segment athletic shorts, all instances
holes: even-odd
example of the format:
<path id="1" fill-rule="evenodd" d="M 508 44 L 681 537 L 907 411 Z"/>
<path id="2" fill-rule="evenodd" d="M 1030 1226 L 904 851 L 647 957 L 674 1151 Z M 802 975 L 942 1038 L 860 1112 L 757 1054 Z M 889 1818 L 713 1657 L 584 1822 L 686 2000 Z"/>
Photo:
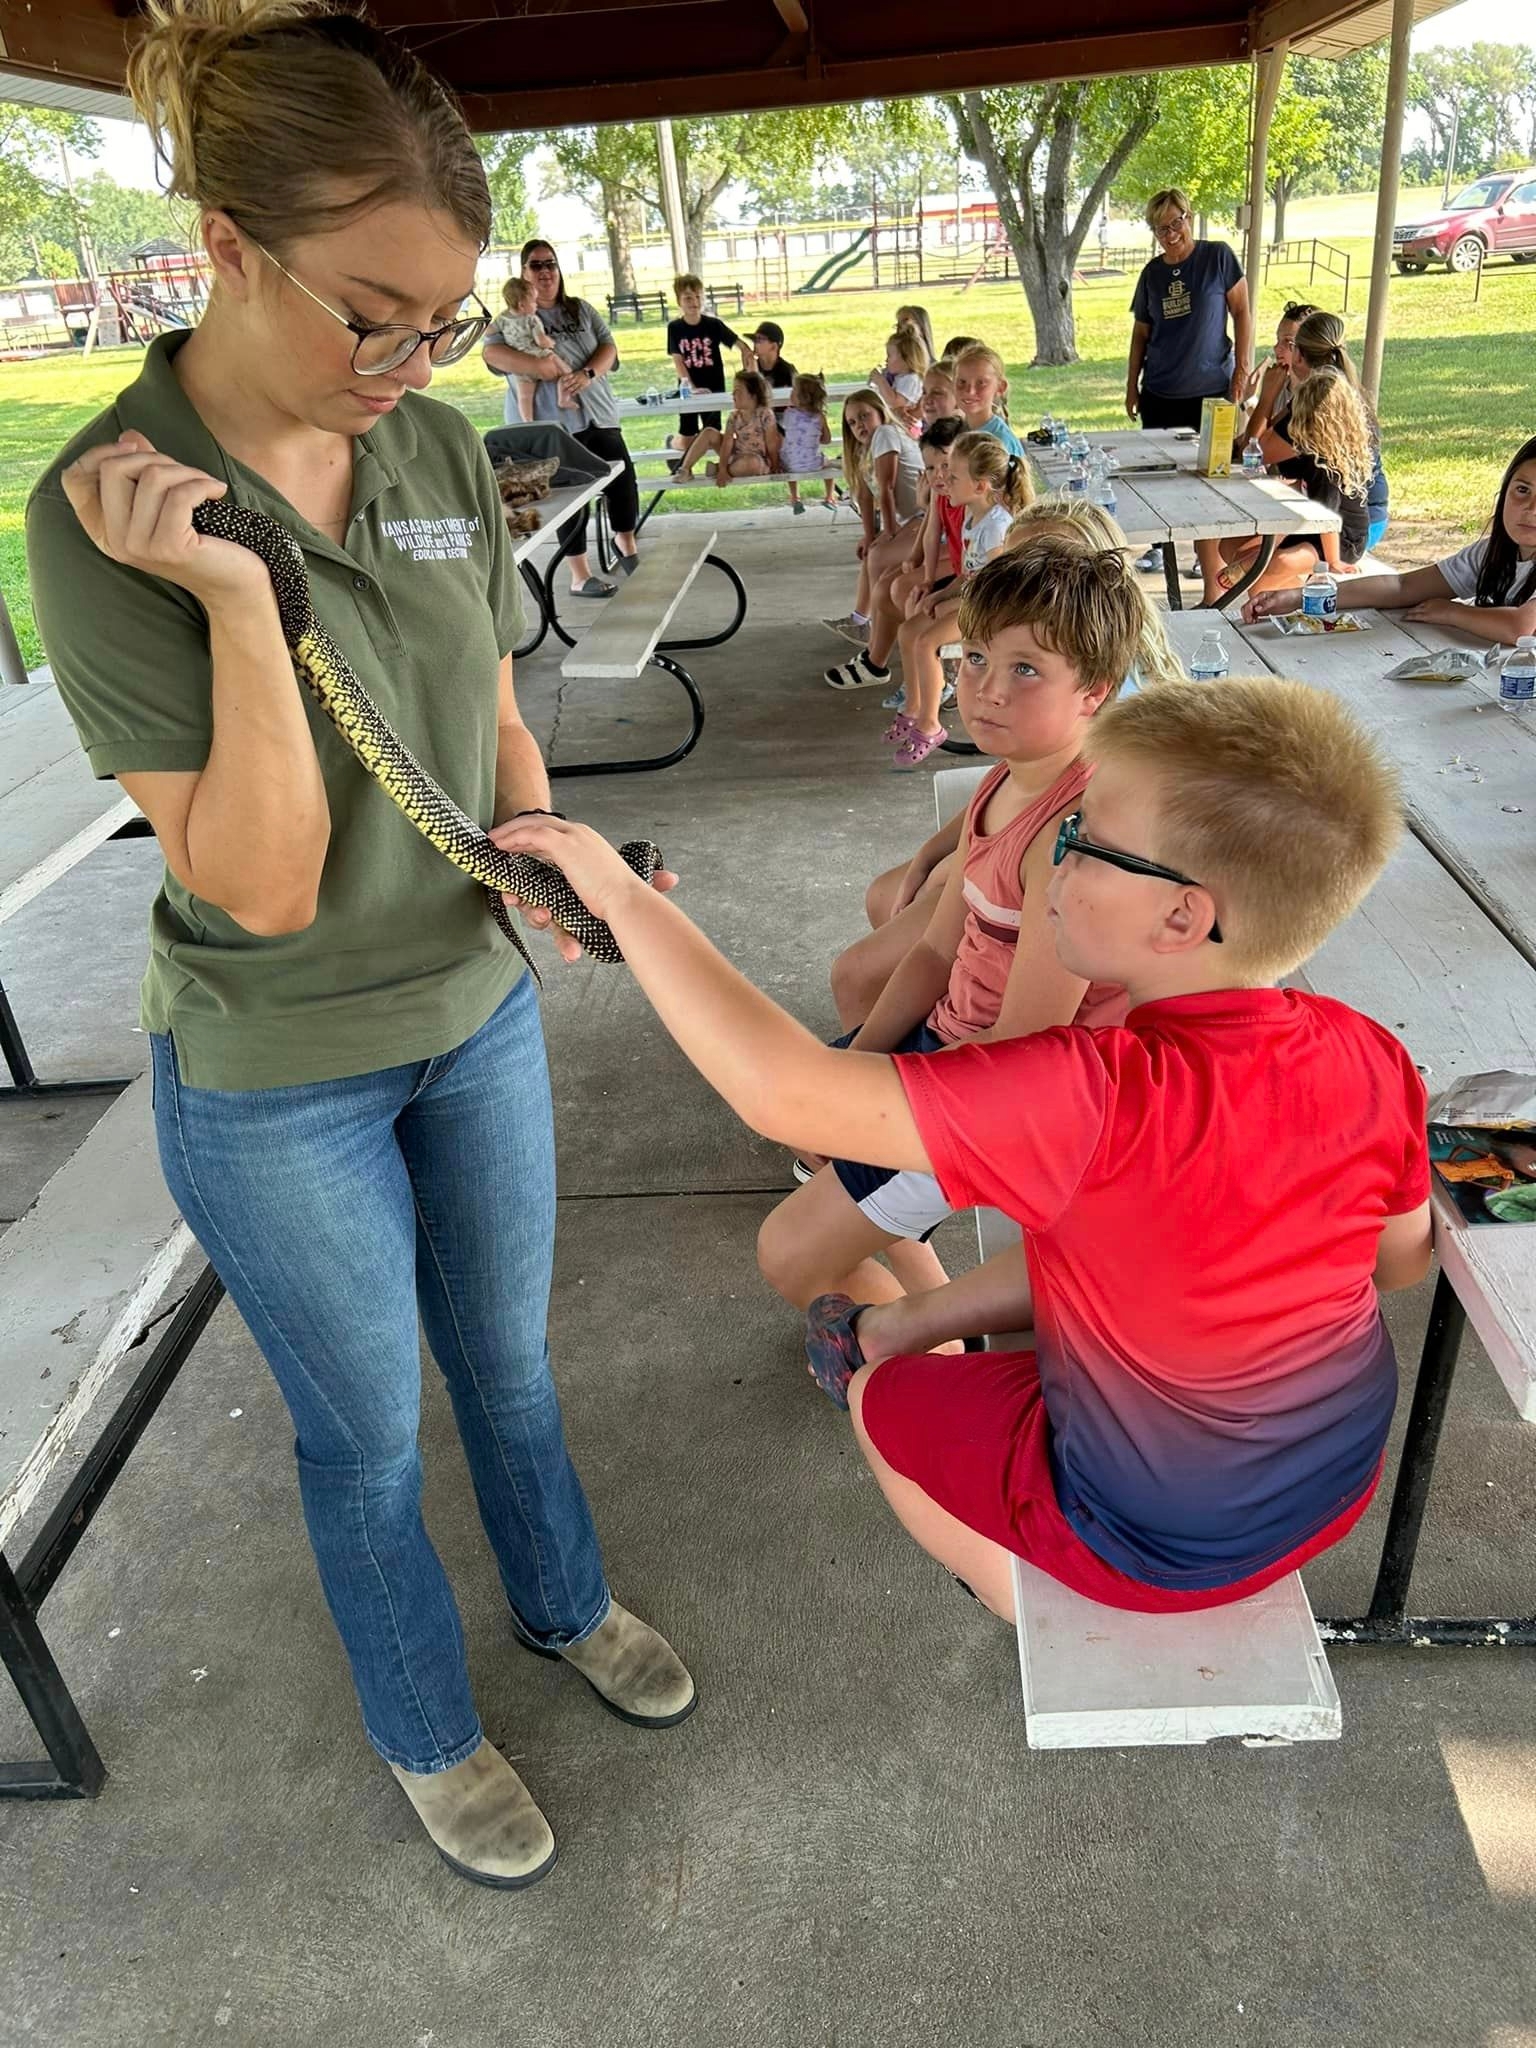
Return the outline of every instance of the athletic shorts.
<path id="1" fill-rule="evenodd" d="M 831 1162 L 839 1182 L 868 1220 L 878 1229 L 890 1236 L 925 1241 L 952 1212 L 932 1175 L 920 1171 L 900 1170 L 837 1159 Z M 894 1050 L 899 1053 L 931 1053 L 945 1048 L 947 1043 L 925 1024 L 910 1032 Z M 850 1033 L 832 1042 L 846 1048 L 855 1034 Z"/>
<path id="2" fill-rule="evenodd" d="M 1366 1510 L 1380 1475 L 1380 1467 L 1360 1496 L 1292 1553 L 1251 1575 L 1220 1587 L 1185 1591 L 1147 1584 L 1128 1576 L 1092 1551 L 1067 1520 L 1057 1500 L 1050 1461 L 1051 1432 L 1034 1352 L 893 1356 L 874 1368 L 865 1384 L 862 1412 L 865 1429 L 882 1458 L 960 1522 L 1082 1595 L 1107 1606 L 1144 1612 L 1189 1612 L 1246 1598 L 1278 1580 L 1342 1538 Z"/>

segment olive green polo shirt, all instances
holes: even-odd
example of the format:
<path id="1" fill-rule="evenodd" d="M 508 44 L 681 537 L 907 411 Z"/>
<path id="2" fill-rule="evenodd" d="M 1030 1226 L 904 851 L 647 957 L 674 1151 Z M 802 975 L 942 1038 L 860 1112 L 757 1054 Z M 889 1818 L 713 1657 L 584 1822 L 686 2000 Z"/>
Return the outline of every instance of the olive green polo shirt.
<path id="1" fill-rule="evenodd" d="M 185 590 L 112 561 L 87 538 L 61 488 L 60 472 L 88 448 L 137 428 L 161 451 L 227 480 L 231 499 L 277 518 L 302 544 L 317 613 L 403 742 L 468 815 L 487 826 L 493 818 L 499 664 L 521 632 L 518 582 L 493 475 L 477 432 L 457 411 L 413 392 L 358 440 L 347 541 L 340 546 L 309 525 L 265 480 L 223 452 L 185 396 L 170 365 L 184 334 L 152 342 L 139 378 L 65 449 L 37 484 L 26 511 L 33 607 L 55 679 L 97 776 L 203 769 L 212 742 L 211 664 L 205 612 Z M 331 831 L 315 919 L 305 931 L 258 937 L 166 873 L 151 914 L 151 954 L 140 1001 L 144 1028 L 171 1034 L 185 1084 L 224 1091 L 321 1082 L 429 1058 L 462 1043 L 489 1019 L 521 974 L 519 956 L 492 922 L 483 888 L 449 863 L 373 783 L 299 680 L 329 802 Z"/>

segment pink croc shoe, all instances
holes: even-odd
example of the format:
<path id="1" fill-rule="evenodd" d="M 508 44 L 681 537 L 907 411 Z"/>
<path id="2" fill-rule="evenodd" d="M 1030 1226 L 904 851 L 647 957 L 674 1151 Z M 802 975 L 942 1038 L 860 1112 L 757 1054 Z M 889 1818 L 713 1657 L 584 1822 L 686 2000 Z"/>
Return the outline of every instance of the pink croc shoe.
<path id="1" fill-rule="evenodd" d="M 932 733 L 925 732 L 909 721 L 910 731 L 898 746 L 893 758 L 892 767 L 900 773 L 915 769 L 943 746 L 949 735 L 943 727 Z"/>
<path id="2" fill-rule="evenodd" d="M 900 746 L 910 735 L 918 730 L 915 723 L 905 711 L 898 711 L 893 719 L 881 736 L 883 743 L 893 746 Z"/>

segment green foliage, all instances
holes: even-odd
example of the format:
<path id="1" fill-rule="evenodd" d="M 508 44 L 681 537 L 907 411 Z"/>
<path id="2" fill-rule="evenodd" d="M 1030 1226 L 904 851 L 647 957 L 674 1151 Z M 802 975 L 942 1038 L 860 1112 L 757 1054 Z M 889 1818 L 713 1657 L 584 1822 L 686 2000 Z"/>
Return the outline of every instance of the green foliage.
<path id="1" fill-rule="evenodd" d="M 1427 117 L 1434 138 L 1429 152 L 1419 154 L 1428 175 L 1443 174 L 1455 113 L 1460 112 L 1452 183 L 1465 182 L 1491 168 L 1522 166 L 1536 157 L 1536 49 L 1508 44 L 1476 43 L 1465 49 L 1433 48 L 1415 54 L 1409 71 L 1409 104 Z"/>
<path id="2" fill-rule="evenodd" d="M 159 193 L 121 186 L 104 172 L 97 172 L 78 182 L 75 194 L 101 268 L 122 268 L 129 262 L 131 251 L 149 241 L 170 240 L 185 248 L 190 241 L 188 216 Z"/>
<path id="3" fill-rule="evenodd" d="M 0 257 L 12 278 L 33 267 L 27 238 L 46 229 L 61 244 L 75 240 L 76 224 L 67 199 L 61 150 L 66 148 L 79 157 L 98 154 L 102 141 L 97 126 L 81 117 L 55 111 L 0 103 Z"/>
<path id="4" fill-rule="evenodd" d="M 494 208 L 492 238 L 497 245 L 518 246 L 537 230 L 526 184 L 525 159 L 531 140 L 524 134 L 506 133 L 475 137 L 475 143 L 483 161 Z"/>

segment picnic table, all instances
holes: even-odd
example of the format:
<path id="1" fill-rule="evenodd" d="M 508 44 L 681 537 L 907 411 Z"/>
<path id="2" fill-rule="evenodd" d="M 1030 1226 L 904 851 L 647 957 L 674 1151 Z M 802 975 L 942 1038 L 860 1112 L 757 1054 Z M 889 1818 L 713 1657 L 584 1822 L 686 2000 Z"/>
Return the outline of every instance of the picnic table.
<path id="1" fill-rule="evenodd" d="M 716 412 L 724 413 L 730 409 L 730 390 L 716 392 L 673 390 L 650 397 L 626 397 L 618 400 L 618 411 L 621 425 L 629 420 L 687 413 Z M 846 381 L 827 385 L 828 403 L 839 402 L 863 387 L 859 381 Z M 781 408 L 790 404 L 791 387 L 772 387 L 770 393 L 771 403 Z"/>
<path id="2" fill-rule="evenodd" d="M 1195 472 L 1198 441 L 1188 430 L 1143 430 L 1092 435 L 1092 446 L 1112 452 L 1122 464 L 1114 478 L 1117 520 L 1132 544 L 1162 549 L 1169 606 L 1176 611 L 1183 606 L 1177 568 L 1178 551 L 1198 540 L 1260 537 L 1257 559 L 1220 602 L 1225 611 L 1266 571 L 1279 537 L 1341 528 L 1339 515 L 1297 493 L 1283 478 L 1250 478 L 1237 471 L 1226 477 L 1202 477 Z M 1064 449 L 1030 446 L 1030 455 L 1048 490 L 1065 491 L 1071 466 Z M 1141 469 L 1138 464 L 1169 464 L 1173 469 Z"/>
<path id="3" fill-rule="evenodd" d="M 606 569 L 615 559 L 607 541 L 606 502 L 601 495 L 622 470 L 623 464 L 612 461 L 600 473 L 573 485 L 558 487 L 533 503 L 541 524 L 534 532 L 511 536 L 512 555 L 535 607 L 535 631 L 514 650 L 516 658 L 524 658 L 536 650 L 550 631 L 568 648 L 576 644 L 560 625 L 554 595 L 554 579 L 564 555 L 557 543 L 541 577 L 533 564 L 533 556 L 542 545 L 557 539 L 559 526 L 596 499 L 600 560 Z M 519 508 L 505 508 L 509 521 Z"/>
<path id="4" fill-rule="evenodd" d="M 49 679 L 0 695 L 0 926 L 108 838 L 147 835 L 149 828 L 117 781 L 95 779 L 64 704 Z M 10 1087 L 0 1087 L 0 1097 L 83 1092 L 126 1086 L 126 1077 L 47 1082 L 39 1080 L 0 977 L 0 1050 L 11 1077 Z"/>
<path id="5" fill-rule="evenodd" d="M 1391 682 L 1384 671 L 1412 653 L 1485 641 L 1395 615 L 1363 612 L 1364 632 L 1326 635 L 1283 634 L 1271 621 L 1223 625 L 1233 674 L 1287 676 L 1330 690 L 1378 737 L 1401 773 L 1409 834 L 1366 902 L 1295 978 L 1373 1015 L 1404 1039 L 1433 1094 L 1463 1073 L 1501 1069 L 1536 1073 L 1536 727 L 1497 709 L 1497 674 L 1451 687 Z M 1357 1641 L 1536 1644 L 1536 1616 L 1494 1621 L 1408 1618 L 1408 1590 L 1446 1402 L 1466 1322 L 1470 1319 L 1524 1421 L 1536 1423 L 1536 1274 L 1523 1228 L 1470 1225 L 1438 1184 L 1431 1198 L 1439 1274 L 1414 1392 L 1375 1591 L 1366 1617 L 1329 1624 L 1338 1636 Z M 1206 622 L 1189 615 L 1167 621 L 1173 643 L 1187 664 Z"/>

